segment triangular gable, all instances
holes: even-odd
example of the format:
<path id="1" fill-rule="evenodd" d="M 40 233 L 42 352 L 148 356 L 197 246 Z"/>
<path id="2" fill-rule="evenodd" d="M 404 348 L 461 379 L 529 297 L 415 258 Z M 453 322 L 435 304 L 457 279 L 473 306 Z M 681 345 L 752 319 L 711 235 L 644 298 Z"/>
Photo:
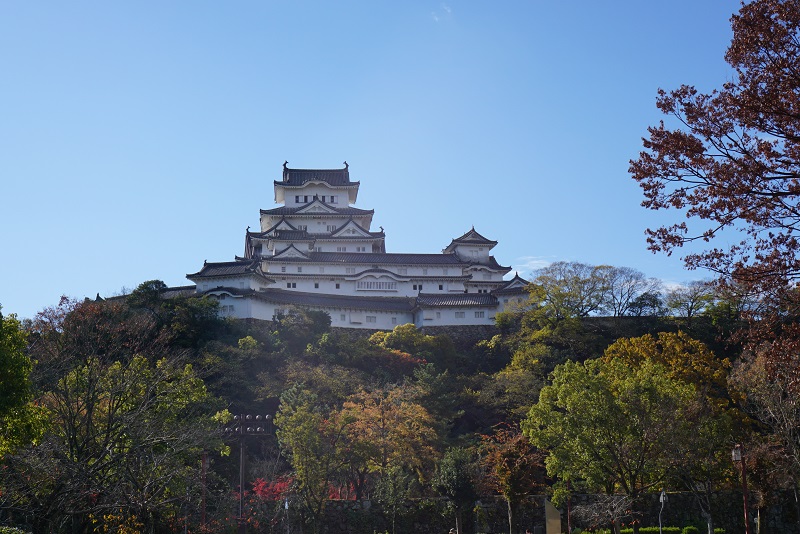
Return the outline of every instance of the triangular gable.
<path id="1" fill-rule="evenodd" d="M 264 234 L 268 234 L 277 230 L 299 230 L 294 226 L 285 218 L 281 218 L 277 223 L 263 233 Z"/>
<path id="2" fill-rule="evenodd" d="M 317 198 L 311 202 L 307 205 L 299 209 L 296 213 L 300 214 L 311 213 L 328 213 L 333 214 L 338 213 L 336 209 L 328 205 Z"/>
<path id="3" fill-rule="evenodd" d="M 331 235 L 335 237 L 351 237 L 355 236 L 360 237 L 371 237 L 370 233 L 363 229 L 361 226 L 354 222 L 352 218 L 344 224 L 339 228 L 332 233 Z M 348 230 L 354 230 L 354 232 L 348 232 Z"/>
<path id="4" fill-rule="evenodd" d="M 524 288 L 531 283 L 521 277 L 517 273 L 514 278 L 508 281 L 501 289 L 505 290 L 510 289 Z"/>
<path id="5" fill-rule="evenodd" d="M 271 259 L 291 259 L 289 258 L 298 259 L 309 259 L 309 255 L 305 254 L 296 248 L 294 243 L 287 248 L 272 256 Z"/>

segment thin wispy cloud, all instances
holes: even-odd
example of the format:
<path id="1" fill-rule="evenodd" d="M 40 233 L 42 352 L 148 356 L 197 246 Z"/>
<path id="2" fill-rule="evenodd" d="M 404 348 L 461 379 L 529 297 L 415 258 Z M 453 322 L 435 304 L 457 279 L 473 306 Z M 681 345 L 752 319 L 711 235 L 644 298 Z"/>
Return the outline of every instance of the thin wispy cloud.
<path id="1" fill-rule="evenodd" d="M 555 260 L 552 258 L 547 258 L 539 256 L 522 256 L 524 257 L 517 258 L 512 265 L 512 272 L 518 272 L 523 277 L 529 276 L 534 272 L 549 265 Z"/>
<path id="2" fill-rule="evenodd" d="M 452 9 L 449 5 L 445 4 L 441 4 L 438 10 L 431 12 L 431 16 L 433 21 L 437 23 L 444 19 L 451 17 L 452 13 Z"/>

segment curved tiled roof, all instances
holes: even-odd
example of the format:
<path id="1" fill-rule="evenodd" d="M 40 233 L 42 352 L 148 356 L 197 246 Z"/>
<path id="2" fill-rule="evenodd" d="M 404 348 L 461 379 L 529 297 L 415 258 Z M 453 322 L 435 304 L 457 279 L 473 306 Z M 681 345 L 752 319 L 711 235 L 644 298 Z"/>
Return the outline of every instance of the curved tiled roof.
<path id="1" fill-rule="evenodd" d="M 497 306 L 498 302 L 496 298 L 487 293 L 459 293 L 457 294 L 419 294 L 416 299 L 418 307 L 492 307 Z"/>
<path id="2" fill-rule="evenodd" d="M 336 187 L 358 186 L 360 182 L 351 182 L 349 176 L 349 167 L 346 163 L 344 169 L 294 169 L 288 168 L 285 162 L 283 173 L 283 180 L 273 182 L 277 185 L 292 187 L 298 187 L 308 182 L 321 181 Z"/>
<path id="3" fill-rule="evenodd" d="M 512 279 L 507 281 L 502 287 L 492 291 L 492 294 L 500 295 L 509 294 L 523 294 L 527 291 L 526 288 L 530 283 L 529 281 L 521 278 L 518 273 Z"/>
<path id="4" fill-rule="evenodd" d="M 409 312 L 414 309 L 414 299 L 403 297 L 376 297 L 335 295 L 271 289 L 264 291 L 252 292 L 252 296 L 259 299 L 278 304 L 335 308 L 350 308 L 364 310 Z"/>
<path id="5" fill-rule="evenodd" d="M 459 244 L 476 245 L 490 245 L 494 246 L 497 245 L 497 241 L 493 241 L 486 238 L 477 232 L 473 227 L 472 229 L 461 236 L 452 240 L 450 244 L 445 250 L 448 250 L 455 245 Z"/>
<path id="6" fill-rule="evenodd" d="M 365 210 L 351 207 L 343 208 L 334 208 L 326 204 L 328 206 L 332 208 L 333 212 L 331 213 L 304 213 L 301 215 L 320 216 L 326 216 L 328 217 L 337 215 L 342 216 L 373 215 L 375 210 Z M 298 215 L 296 214 L 306 206 L 296 207 L 290 207 L 283 206 L 269 210 L 260 209 L 261 215 Z"/>
<path id="7" fill-rule="evenodd" d="M 260 266 L 260 261 L 247 259 L 249 260 L 239 260 L 231 262 L 204 263 L 203 267 L 199 272 L 185 275 L 190 279 L 195 278 L 225 277 L 247 275 L 251 274 L 260 276 L 266 278 Z"/>
<path id="8" fill-rule="evenodd" d="M 432 265 L 464 265 L 457 256 L 450 254 L 418 254 L 384 253 L 310 252 L 307 261 L 325 263 L 352 263 L 363 264 L 368 263 L 378 265 L 411 265 L 415 264 Z M 265 261 L 296 261 L 300 258 L 286 258 L 264 257 Z"/>
<path id="9" fill-rule="evenodd" d="M 277 240 L 290 240 L 294 241 L 307 240 L 313 240 L 316 238 L 308 234 L 307 230 L 275 230 L 270 237 Z"/>
<path id="10" fill-rule="evenodd" d="M 507 272 L 511 270 L 511 267 L 501 266 L 496 260 L 494 256 L 489 256 L 489 259 L 488 263 L 476 262 L 470 262 L 469 265 L 473 266 L 480 266 L 487 267 L 494 270 L 503 270 Z"/>

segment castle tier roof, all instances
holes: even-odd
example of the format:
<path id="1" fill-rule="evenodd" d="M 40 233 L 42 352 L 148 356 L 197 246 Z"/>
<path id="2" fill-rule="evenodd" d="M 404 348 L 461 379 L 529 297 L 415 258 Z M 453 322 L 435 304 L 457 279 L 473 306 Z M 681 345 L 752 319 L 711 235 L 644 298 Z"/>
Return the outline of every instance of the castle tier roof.
<path id="1" fill-rule="evenodd" d="M 421 294 L 416 297 L 417 306 L 422 308 L 429 307 L 493 307 L 497 306 L 498 302 L 496 298 L 490 294 L 486 293 L 469 293 L 447 294 Z"/>
<path id="2" fill-rule="evenodd" d="M 472 229 L 461 236 L 452 240 L 450 244 L 444 249 L 444 252 L 452 252 L 456 245 L 489 245 L 493 247 L 497 245 L 497 241 L 493 241 L 486 238 L 477 232 L 473 227 Z"/>
<path id="3" fill-rule="evenodd" d="M 301 241 L 305 241 L 314 240 L 315 238 L 309 234 L 306 230 L 283 230 L 279 229 L 272 232 L 271 238 L 277 240 Z"/>
<path id="4" fill-rule="evenodd" d="M 263 257 L 262 259 L 269 262 L 288 262 L 305 261 L 315 263 L 338 263 L 343 264 L 348 263 L 363 264 L 367 263 L 375 265 L 413 265 L 417 264 L 426 265 L 460 266 L 464 264 L 455 254 L 419 254 L 385 253 L 309 252 L 304 259 L 295 256 L 285 257 Z"/>
<path id="5" fill-rule="evenodd" d="M 288 168 L 285 162 L 283 173 L 283 180 L 274 182 L 276 186 L 291 187 L 300 187 L 309 182 L 324 182 L 333 187 L 358 187 L 360 182 L 351 182 L 349 176 L 349 167 L 345 162 L 345 168 L 341 169 L 294 169 Z"/>
<path id="6" fill-rule="evenodd" d="M 486 267 L 493 270 L 501 270 L 507 272 L 511 270 L 511 267 L 501 266 L 496 260 L 494 256 L 489 256 L 488 262 L 484 263 L 482 262 L 470 262 L 470 265 Z"/>
<path id="7" fill-rule="evenodd" d="M 204 266 L 199 272 L 186 275 L 191 280 L 198 278 L 212 278 L 227 277 L 249 275 L 255 275 L 269 280 L 261 269 L 260 261 L 251 259 L 239 260 L 231 262 L 218 262 L 212 263 L 204 262 Z"/>
<path id="8" fill-rule="evenodd" d="M 224 291 L 234 294 L 249 296 L 268 302 L 281 305 L 293 305 L 305 307 L 336 308 L 344 308 L 364 310 L 410 312 L 414 309 L 414 298 L 406 297 L 378 297 L 335 295 L 284 290 L 278 289 L 269 289 L 262 291 L 244 290 L 232 288 L 224 288 Z M 219 290 L 209 290 L 213 292 Z"/>
<path id="9" fill-rule="evenodd" d="M 373 215 L 375 210 L 365 210 L 351 207 L 343 208 L 338 208 L 325 204 L 327 206 L 331 208 L 331 212 L 308 212 L 300 213 L 306 206 L 294 207 L 283 206 L 268 210 L 260 209 L 261 215 L 278 215 L 282 216 L 302 214 L 301 215 L 325 217 L 338 216 L 354 216 Z"/>

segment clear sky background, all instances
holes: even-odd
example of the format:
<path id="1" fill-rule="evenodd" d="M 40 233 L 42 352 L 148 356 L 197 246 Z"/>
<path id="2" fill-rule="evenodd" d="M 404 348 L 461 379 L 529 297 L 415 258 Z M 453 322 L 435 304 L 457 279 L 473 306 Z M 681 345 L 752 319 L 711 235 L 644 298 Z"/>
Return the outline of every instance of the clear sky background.
<path id="1" fill-rule="evenodd" d="M 318 1 L 32 2 L 10 0 L 0 3 L 0 204 L 3 226 L 0 254 L 0 304 L 3 312 L 29 318 L 64 295 L 76 298 L 114 295 L 152 278 L 180 286 L 207 261 L 228 261 L 243 253 L 245 227 L 259 228 L 259 209 L 274 208 L 273 180 L 280 180 L 284 159 L 294 168 L 341 168 L 347 159 L 352 179 L 362 182 L 357 207 L 376 210 L 372 227 L 384 226 L 388 252 L 436 253 L 472 227 L 499 243 L 493 252 L 498 261 L 529 277 L 535 268 L 559 260 L 633 267 L 670 284 L 705 278 L 707 273 L 685 271 L 679 258 L 648 253 L 643 230 L 669 219 L 641 208 L 642 193 L 627 173 L 629 159 L 637 157 L 646 128 L 663 118 L 655 107 L 656 90 L 690 84 L 708 92 L 733 76 L 723 57 L 731 37 L 729 18 L 740 6 L 732 0 L 614 1 Z"/>

